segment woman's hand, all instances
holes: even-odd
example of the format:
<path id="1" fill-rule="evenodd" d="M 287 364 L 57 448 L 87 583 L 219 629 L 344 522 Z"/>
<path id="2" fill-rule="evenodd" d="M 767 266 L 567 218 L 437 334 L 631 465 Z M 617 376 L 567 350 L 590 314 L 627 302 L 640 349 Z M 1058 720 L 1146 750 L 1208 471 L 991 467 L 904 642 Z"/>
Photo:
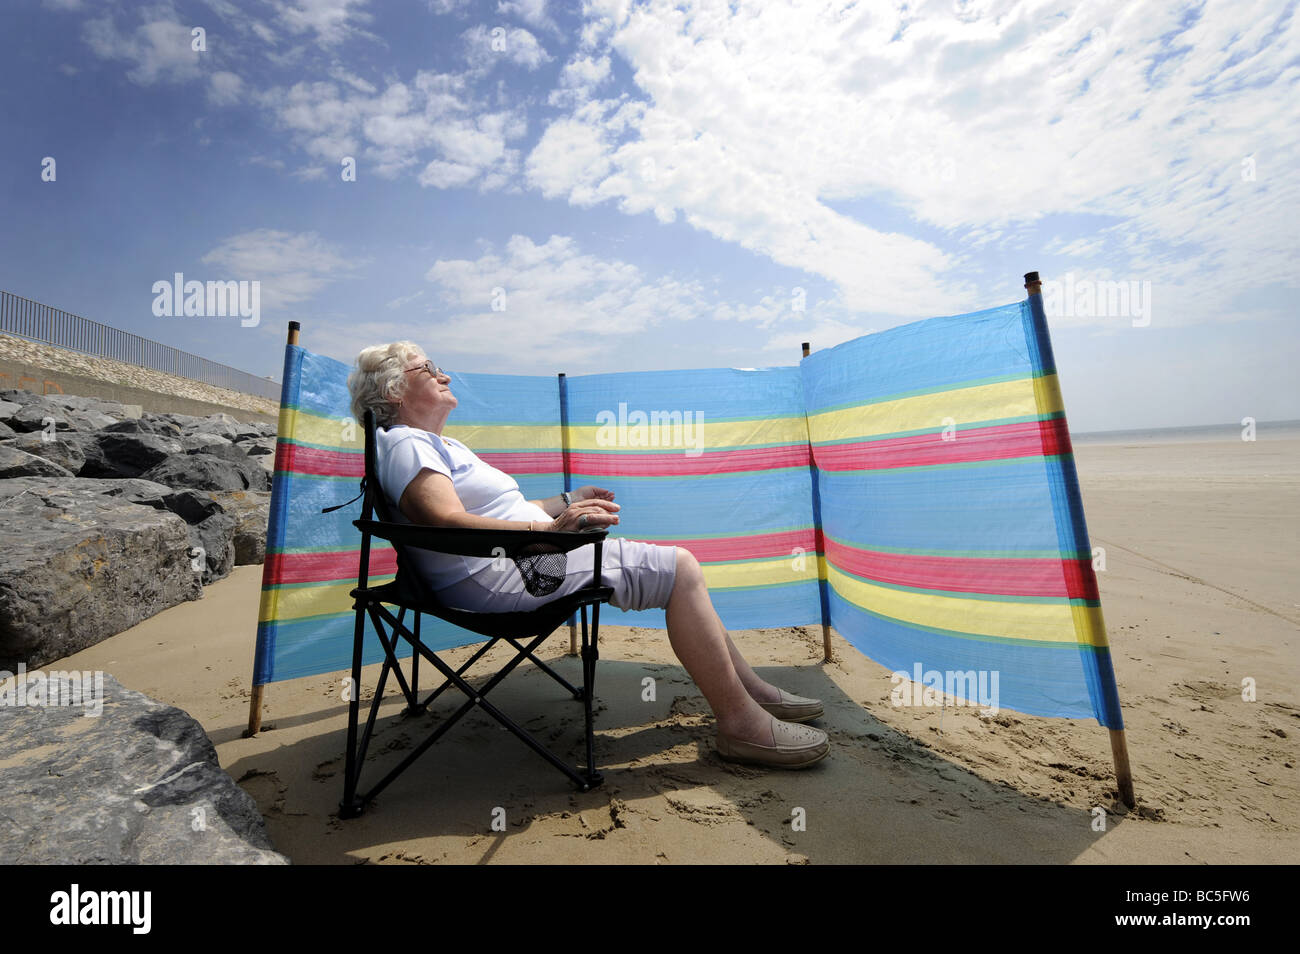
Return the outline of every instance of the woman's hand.
<path id="1" fill-rule="evenodd" d="M 574 502 L 584 501 L 598 499 L 609 501 L 613 501 L 615 498 L 614 492 L 591 485 L 586 485 L 578 488 L 570 494 L 571 498 Z"/>
<path id="2" fill-rule="evenodd" d="M 619 518 L 617 514 L 621 507 L 610 500 L 597 497 L 575 502 L 559 514 L 547 529 L 553 531 L 579 531 L 592 528 L 604 528 L 619 523 Z M 580 488 L 584 490 L 597 488 Z"/>

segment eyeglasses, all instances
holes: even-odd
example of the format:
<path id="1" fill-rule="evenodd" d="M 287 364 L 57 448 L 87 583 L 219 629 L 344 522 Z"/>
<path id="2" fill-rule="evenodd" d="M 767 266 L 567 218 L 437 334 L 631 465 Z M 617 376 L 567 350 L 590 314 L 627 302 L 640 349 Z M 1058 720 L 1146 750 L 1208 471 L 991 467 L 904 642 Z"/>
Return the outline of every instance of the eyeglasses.
<path id="1" fill-rule="evenodd" d="M 429 359 L 415 367 L 404 370 L 404 373 L 425 370 L 429 372 L 435 379 L 442 376 L 449 376 L 447 372 L 443 369 L 434 365 Z"/>

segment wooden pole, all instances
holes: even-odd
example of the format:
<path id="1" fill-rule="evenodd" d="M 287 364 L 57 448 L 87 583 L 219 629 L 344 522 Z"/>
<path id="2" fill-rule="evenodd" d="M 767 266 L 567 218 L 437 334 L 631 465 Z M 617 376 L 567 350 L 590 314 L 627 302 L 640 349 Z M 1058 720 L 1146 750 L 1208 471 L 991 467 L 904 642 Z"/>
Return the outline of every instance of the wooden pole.
<path id="1" fill-rule="evenodd" d="M 832 659 L 832 648 L 829 624 L 823 616 L 822 628 L 824 661 L 829 663 Z M 818 564 L 820 589 L 820 562 L 822 558 L 822 535 L 820 525 L 820 512 L 814 514 L 817 523 L 816 532 L 817 548 L 814 557 Z M 801 358 L 807 358 L 810 354 L 810 342 L 801 342 Z M 810 466 L 814 483 L 817 479 L 816 467 L 810 459 Z"/>
<path id="2" fill-rule="evenodd" d="M 1136 803 L 1126 740 L 1125 729 L 1108 729 L 1116 775 L 1117 787 L 1122 803 L 1131 809 L 1135 807 Z M 1025 286 L 1031 306 L 1039 317 L 1045 321 L 1042 311 L 1041 292 L 1042 284 L 1038 271 L 1024 274 Z M 1077 477 L 1071 455 L 1066 461 L 1065 481 L 1068 488 L 1074 486 L 1073 496 L 1078 499 Z M 1046 346 L 1049 353 L 1045 356 L 1054 368 L 1054 360 L 1050 354 L 1050 341 L 1046 341 Z M 1084 526 L 1081 513 L 1077 524 Z M 1118 699 L 1115 707 L 1118 711 Z"/>
<path id="3" fill-rule="evenodd" d="M 243 737 L 249 737 L 255 735 L 260 731 L 261 725 L 265 685 L 254 685 L 251 692 L 248 725 Z M 288 322 L 287 345 L 297 345 L 299 340 L 300 324 L 297 320 Z"/>

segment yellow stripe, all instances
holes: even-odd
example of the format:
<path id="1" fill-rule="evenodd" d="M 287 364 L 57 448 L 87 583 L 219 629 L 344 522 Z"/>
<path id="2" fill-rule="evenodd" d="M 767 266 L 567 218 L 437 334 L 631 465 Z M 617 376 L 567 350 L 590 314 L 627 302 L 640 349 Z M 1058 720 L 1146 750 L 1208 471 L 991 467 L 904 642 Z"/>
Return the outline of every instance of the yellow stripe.
<path id="1" fill-rule="evenodd" d="M 345 418 L 328 417 L 300 410 L 284 409 L 281 415 L 280 435 L 292 437 L 296 441 L 338 450 L 362 451 L 364 447 L 364 431 L 351 417 Z M 286 417 L 288 425 L 286 430 Z"/>
<path id="2" fill-rule="evenodd" d="M 445 431 L 446 436 L 454 438 L 476 452 L 483 450 L 514 451 L 548 450 L 559 451 L 561 447 L 561 428 L 557 425 L 468 425 L 457 426 L 449 424 Z"/>
<path id="3" fill-rule="evenodd" d="M 354 581 L 310 586 L 287 587 L 263 591 L 258 622 L 273 620 L 283 621 L 326 614 L 352 612 L 353 600 L 349 594 L 355 585 Z M 817 579 L 817 561 L 807 554 L 799 563 L 792 557 L 732 564 L 704 564 L 703 569 L 707 584 L 713 588 L 741 587 L 784 584 Z M 392 577 L 371 577 L 372 585 L 377 585 Z"/>
<path id="4" fill-rule="evenodd" d="M 1055 374 L 1045 376 L 946 391 L 887 401 L 808 416 L 812 442 L 819 442 L 861 438 L 881 434 L 929 430 L 940 431 L 949 417 L 958 425 L 1015 417 L 1033 417 L 1063 410 Z"/>
<path id="5" fill-rule="evenodd" d="M 356 585 L 355 581 L 314 586 L 308 585 L 289 587 L 264 592 L 258 622 L 281 621 L 320 615 L 353 612 L 353 601 L 350 592 Z M 376 586 L 388 581 L 394 577 L 371 576 L 369 585 Z"/>
<path id="6" fill-rule="evenodd" d="M 456 438 L 474 451 L 480 448 L 498 450 L 557 450 L 561 447 L 559 425 L 448 425 L 445 431 L 446 436 Z M 281 411 L 279 433 L 301 442 L 337 450 L 361 451 L 364 447 L 364 435 L 360 427 L 350 418 L 329 417 L 299 410 L 285 408 Z"/>
<path id="7" fill-rule="evenodd" d="M 570 425 L 570 448 L 576 451 L 636 451 L 651 453 L 681 448 L 722 448 L 791 443 L 804 444 L 808 440 L 805 419 L 800 416 L 757 420 L 712 422 L 692 417 L 689 427 L 683 422 L 667 422 L 660 420 L 637 426 L 629 422 L 621 431 L 617 425 Z"/>
<path id="8" fill-rule="evenodd" d="M 806 555 L 797 561 L 795 557 L 782 557 L 774 559 L 731 564 L 701 564 L 708 587 L 716 589 L 734 587 L 787 584 L 805 580 L 817 580 L 817 564 L 811 555 Z"/>
<path id="9" fill-rule="evenodd" d="M 1088 641 L 1098 631 L 1080 625 L 1095 614 L 1099 619 L 1098 609 L 1070 604 L 983 600 L 898 590 L 867 583 L 838 570 L 832 566 L 829 570 L 831 584 L 837 593 L 854 604 L 885 616 L 921 626 L 995 637 L 1076 644 Z"/>

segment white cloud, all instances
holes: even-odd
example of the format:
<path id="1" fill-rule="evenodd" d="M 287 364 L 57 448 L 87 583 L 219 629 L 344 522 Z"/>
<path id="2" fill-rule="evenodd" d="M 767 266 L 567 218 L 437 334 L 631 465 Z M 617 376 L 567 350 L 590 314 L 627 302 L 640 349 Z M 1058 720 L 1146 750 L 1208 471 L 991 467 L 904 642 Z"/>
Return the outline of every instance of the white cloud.
<path id="1" fill-rule="evenodd" d="M 274 88 L 261 95 L 258 100 L 273 113 L 279 125 L 290 130 L 300 147 L 312 156 L 335 166 L 345 155 L 357 158 L 361 170 L 387 178 L 419 169 L 420 184 L 445 188 L 477 181 L 480 189 L 500 188 L 514 178 L 520 162 L 519 150 L 508 146 L 527 132 L 522 110 L 496 111 L 472 109 L 474 102 L 463 96 L 465 85 L 463 77 L 420 72 L 409 85 L 395 81 L 373 96 L 353 87 L 345 90 L 330 82 L 299 83 L 288 89 Z"/>
<path id="2" fill-rule="evenodd" d="M 609 79 L 611 72 L 611 63 L 608 54 L 595 59 L 585 55 L 577 55 L 569 61 L 561 72 L 559 80 L 559 88 L 554 90 L 549 94 L 548 101 L 552 106 L 580 105 L 589 99 L 595 89 Z"/>
<path id="3" fill-rule="evenodd" d="M 175 12 L 168 4 L 139 10 L 143 22 L 132 31 L 125 33 L 118 29 L 111 14 L 85 21 L 82 33 L 83 39 L 95 54 L 104 60 L 123 60 L 133 64 L 126 74 L 133 83 L 145 86 L 161 81 L 181 82 L 197 78 L 200 74 L 200 53 L 191 48 L 192 41 L 191 28 L 177 21 Z"/>
<path id="4" fill-rule="evenodd" d="M 227 106 L 236 104 L 240 99 L 244 81 L 236 74 L 225 71 L 218 71 L 211 75 L 209 81 L 208 101 L 217 106 Z"/>
<path id="5" fill-rule="evenodd" d="M 580 47 L 594 58 L 612 53 L 626 61 L 639 89 L 639 104 L 557 97 L 575 108 L 549 125 L 525 162 L 529 185 L 581 207 L 611 200 L 628 215 L 648 211 L 666 223 L 678 216 L 718 238 L 835 282 L 849 307 L 911 316 L 962 311 L 986 304 L 987 290 L 964 278 L 963 259 L 934 231 L 970 233 L 973 244 L 1015 250 L 1033 223 L 1050 214 L 1090 213 L 1120 223 L 1103 243 L 1131 276 L 1164 286 L 1170 314 L 1210 315 L 1264 273 L 1295 284 L 1294 249 L 1300 245 L 1299 186 L 1290 158 L 1300 147 L 1300 128 L 1280 104 L 1291 99 L 1300 20 L 1261 0 L 1226 8 L 1134 8 L 1120 1 L 1027 9 L 1014 0 L 991 0 L 958 8 L 923 4 L 816 10 L 780 0 L 737 6 L 652 0 L 633 9 L 622 1 L 587 2 Z M 1257 181 L 1242 181 L 1241 161 L 1257 152 Z M 1085 256 L 1093 245 L 1064 243 L 1057 252 Z M 838 211 L 861 198 L 872 212 Z M 1179 289 L 1213 288 L 1199 296 Z"/>
<path id="6" fill-rule="evenodd" d="M 327 47 L 336 46 L 353 36 L 375 37 L 358 26 L 371 21 L 372 16 L 361 9 L 366 5 L 367 0 L 299 0 L 286 4 L 277 4 L 279 21 L 293 34 L 311 33 L 316 41 Z"/>
<path id="7" fill-rule="evenodd" d="M 531 71 L 553 59 L 540 44 L 532 33 L 521 28 L 490 27 L 479 24 L 462 33 L 466 59 L 475 70 L 487 71 L 503 60 L 522 66 Z"/>
<path id="8" fill-rule="evenodd" d="M 437 285 L 450 317 L 438 323 L 431 348 L 466 356 L 493 356 L 504 370 L 531 367 L 534 353 L 544 348 L 549 362 L 576 362 L 590 359 L 609 347 L 611 341 L 661 322 L 682 322 L 699 315 L 705 308 L 698 286 L 667 278 L 651 279 L 629 263 L 581 253 L 572 238 L 554 235 L 540 246 L 523 235 L 513 235 L 501 254 L 491 249 L 475 260 L 438 260 L 425 276 Z M 504 302 L 504 310 L 493 310 L 494 295 Z"/>
<path id="9" fill-rule="evenodd" d="M 420 290 L 412 294 L 396 298 L 387 302 L 385 307 L 394 310 L 419 298 L 424 295 L 424 290 Z"/>
<path id="10" fill-rule="evenodd" d="M 333 281 L 353 275 L 365 262 L 345 255 L 314 232 L 294 233 L 265 229 L 258 229 L 227 238 L 200 259 L 205 264 L 222 268 L 225 272 L 212 278 L 223 280 L 256 280 L 261 282 L 261 301 L 265 307 L 281 307 L 309 300 Z"/>
<path id="11" fill-rule="evenodd" d="M 519 18 L 533 27 L 551 32 L 557 36 L 563 36 L 562 31 L 546 11 L 547 4 L 546 0 L 501 0 L 497 6 L 497 11 L 502 14 Z"/>

